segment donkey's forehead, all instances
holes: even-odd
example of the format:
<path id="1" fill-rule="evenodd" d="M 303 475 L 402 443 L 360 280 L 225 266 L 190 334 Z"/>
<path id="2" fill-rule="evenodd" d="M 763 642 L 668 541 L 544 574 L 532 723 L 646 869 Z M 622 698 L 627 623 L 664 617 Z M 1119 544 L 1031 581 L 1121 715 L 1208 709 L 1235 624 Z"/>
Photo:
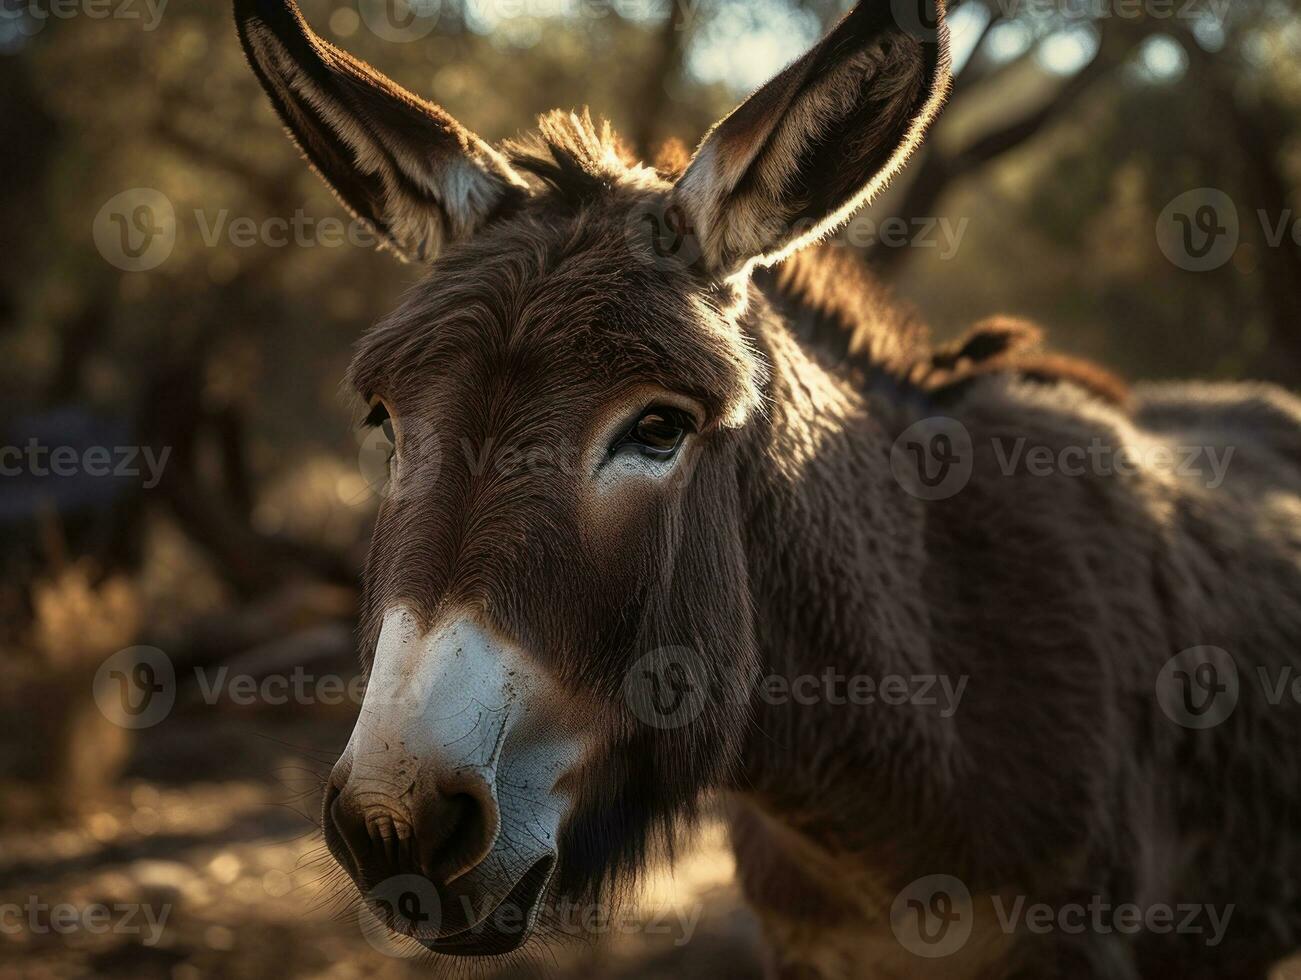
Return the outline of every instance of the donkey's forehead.
<path id="1" fill-rule="evenodd" d="M 438 376 L 480 371 L 487 375 L 548 376 L 560 385 L 648 383 L 693 396 L 723 421 L 741 419 L 757 400 L 761 368 L 728 306 L 734 297 L 701 282 L 680 266 L 656 260 L 645 242 L 637 216 L 646 212 L 647 202 L 611 195 L 606 201 L 571 209 L 544 200 L 447 252 L 395 310 L 362 338 L 350 369 L 352 383 L 364 397 L 380 394 L 401 399 L 403 392 L 426 390 Z"/>

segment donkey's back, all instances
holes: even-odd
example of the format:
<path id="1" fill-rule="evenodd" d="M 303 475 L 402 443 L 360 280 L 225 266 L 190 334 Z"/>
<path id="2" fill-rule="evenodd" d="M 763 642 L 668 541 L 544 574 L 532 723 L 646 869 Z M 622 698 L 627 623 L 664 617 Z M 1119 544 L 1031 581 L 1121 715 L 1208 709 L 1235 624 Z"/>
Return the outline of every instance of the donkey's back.
<path id="1" fill-rule="evenodd" d="M 1140 386 L 1135 391 L 1135 417 L 1141 425 L 1156 431 L 1178 435 L 1182 439 L 1233 448 L 1245 465 L 1261 468 L 1262 477 L 1271 474 L 1281 484 L 1295 487 L 1301 476 L 1301 400 L 1276 386 L 1257 383 L 1159 383 Z"/>
<path id="2" fill-rule="evenodd" d="M 1021 840 L 1057 839 L 1063 868 L 1045 901 L 1055 907 L 1086 894 L 1119 904 L 1175 909 L 1174 928 L 1148 930 L 1133 949 L 1093 937 L 1078 975 L 1130 976 L 1176 966 L 1180 976 L 1262 976 L 1269 964 L 1296 948 L 1301 926 L 1294 883 L 1301 875 L 1301 847 L 1293 830 L 1301 816 L 1301 780 L 1291 758 L 1301 713 L 1301 400 L 1268 384 L 1138 384 L 1122 406 L 1067 380 L 1051 384 L 1006 371 L 975 382 L 945 409 L 971 434 L 973 466 L 969 484 L 950 501 L 928 509 L 933 541 L 954 569 L 933 601 L 959 608 L 941 621 L 943 656 L 973 676 L 964 713 L 974 769 L 966 792 L 985 832 Z M 998 766 L 1008 776 L 991 806 L 978 803 L 983 774 Z"/>

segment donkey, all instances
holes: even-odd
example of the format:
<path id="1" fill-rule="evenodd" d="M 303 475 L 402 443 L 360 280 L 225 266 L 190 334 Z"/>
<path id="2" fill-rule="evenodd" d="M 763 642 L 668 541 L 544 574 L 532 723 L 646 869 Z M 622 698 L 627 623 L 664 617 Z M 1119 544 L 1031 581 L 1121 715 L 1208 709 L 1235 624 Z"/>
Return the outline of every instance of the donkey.
<path id="1" fill-rule="evenodd" d="M 587 113 L 549 113 L 534 133 L 497 147 L 312 32 L 291 0 L 235 0 L 236 22 L 247 58 L 297 145 L 346 206 L 390 250 L 430 271 L 358 345 L 349 378 L 392 452 L 365 575 L 359 652 L 369 685 L 353 733 L 326 785 L 321 825 L 331 852 L 391 928 L 441 955 L 481 958 L 528 948 L 551 933 L 557 902 L 614 902 L 710 806 L 726 815 L 743 893 L 762 925 L 772 977 L 1260 977 L 1297 943 L 1301 779 L 1293 762 L 1301 720 L 1291 684 L 1301 652 L 1301 401 L 1267 385 L 1134 387 L 1088 363 L 1037 352 L 1035 327 L 1002 319 L 942 348 L 845 254 L 819 244 L 899 170 L 941 108 L 951 72 L 941 6 L 862 0 L 823 40 L 714 126 L 692 157 L 643 165 Z M 1232 461 L 1213 481 L 1178 457 L 1186 446 Z"/>

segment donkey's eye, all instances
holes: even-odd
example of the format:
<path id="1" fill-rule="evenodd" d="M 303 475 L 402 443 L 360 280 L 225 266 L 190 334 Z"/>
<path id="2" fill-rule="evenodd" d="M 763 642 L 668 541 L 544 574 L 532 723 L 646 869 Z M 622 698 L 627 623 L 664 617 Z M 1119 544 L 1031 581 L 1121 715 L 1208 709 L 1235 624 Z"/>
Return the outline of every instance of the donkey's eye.
<path id="1" fill-rule="evenodd" d="M 611 451 L 617 451 L 626 447 L 652 457 L 665 458 L 672 456 L 679 448 L 687 433 L 694 429 L 694 422 L 686 411 L 670 407 L 654 406 L 645 411 L 614 445 Z"/>
<path id="2" fill-rule="evenodd" d="M 371 430 L 380 430 L 387 441 L 387 455 L 390 460 L 395 452 L 396 446 L 395 434 L 391 417 L 383 402 L 377 402 L 362 424 L 364 428 Z"/>

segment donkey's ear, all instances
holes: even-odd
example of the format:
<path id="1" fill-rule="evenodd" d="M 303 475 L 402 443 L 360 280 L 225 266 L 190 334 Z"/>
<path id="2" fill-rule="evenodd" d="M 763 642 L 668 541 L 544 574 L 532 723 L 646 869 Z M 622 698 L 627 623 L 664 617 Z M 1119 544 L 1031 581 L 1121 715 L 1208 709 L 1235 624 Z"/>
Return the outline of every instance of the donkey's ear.
<path id="1" fill-rule="evenodd" d="M 675 202 L 685 211 L 711 273 L 728 276 L 755 258 L 768 265 L 840 226 L 899 170 L 941 108 L 950 80 L 947 30 L 941 0 L 861 0 L 827 37 L 756 92 L 709 132 L 674 191 Z"/>
<path id="2" fill-rule="evenodd" d="M 404 258 L 431 262 L 445 244 L 470 235 L 504 204 L 522 194 L 524 185 L 502 156 L 436 106 L 417 97 L 362 62 L 318 37 L 307 25 L 293 0 L 235 0 L 235 19 L 246 57 L 297 144 L 349 211 L 372 227 L 382 243 Z"/>

